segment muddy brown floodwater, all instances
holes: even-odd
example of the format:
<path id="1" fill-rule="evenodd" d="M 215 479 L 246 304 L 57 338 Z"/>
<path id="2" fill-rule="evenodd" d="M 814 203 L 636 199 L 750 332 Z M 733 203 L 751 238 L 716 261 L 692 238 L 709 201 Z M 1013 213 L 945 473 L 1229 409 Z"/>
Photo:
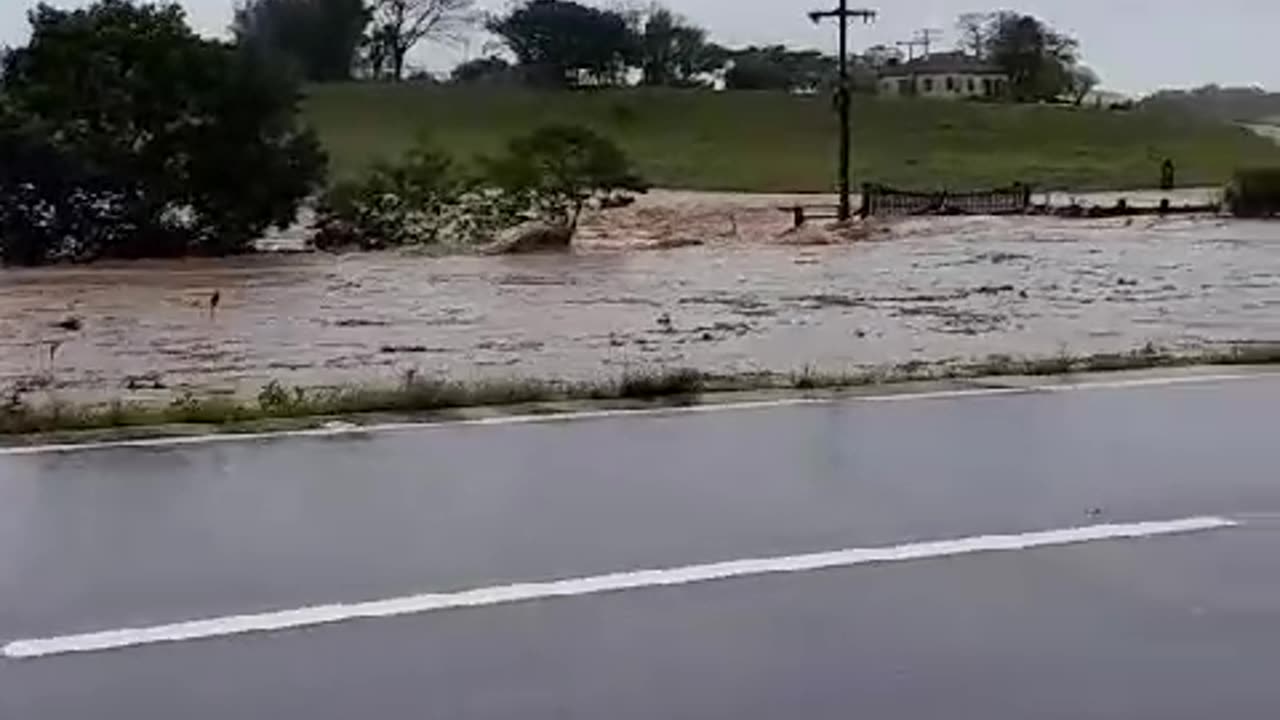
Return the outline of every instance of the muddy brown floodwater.
<path id="1" fill-rule="evenodd" d="M 598 377 L 646 366 L 688 366 L 714 372 L 793 371 L 802 367 L 836 371 L 913 360 L 1128 350 L 1149 342 L 1185 350 L 1228 341 L 1280 341 L 1280 225 L 1207 218 L 1078 221 L 1038 218 L 960 218 L 903 220 L 876 226 L 864 241 L 811 244 L 836 238 L 817 231 L 788 236 L 782 197 L 659 193 L 636 206 L 589 224 L 573 254 L 513 257 L 269 254 L 225 260 L 170 261 L 0 271 L 0 387 L 39 388 L 83 400 L 119 397 L 158 400 L 180 390 L 250 394 L 270 379 L 303 386 L 392 379 L 409 369 L 463 379 L 491 376 Z M 216 290 L 222 300 L 214 313 L 207 302 Z"/>

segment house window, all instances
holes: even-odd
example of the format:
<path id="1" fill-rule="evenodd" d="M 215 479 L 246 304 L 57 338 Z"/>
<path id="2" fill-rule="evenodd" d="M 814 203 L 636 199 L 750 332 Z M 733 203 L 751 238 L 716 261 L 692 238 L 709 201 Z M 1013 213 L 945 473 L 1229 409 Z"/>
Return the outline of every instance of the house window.
<path id="1" fill-rule="evenodd" d="M 977 92 L 977 85 L 975 79 L 971 77 L 972 78 L 968 78 L 967 85 L 968 93 L 972 95 Z"/>
<path id="2" fill-rule="evenodd" d="M 925 93 L 929 93 L 933 92 L 934 87 L 934 83 L 933 78 L 929 77 L 923 78 L 923 90 Z"/>
<path id="3" fill-rule="evenodd" d="M 946 81 L 946 90 L 949 92 L 954 92 L 956 89 L 956 79 L 952 76 L 947 76 Z"/>
<path id="4" fill-rule="evenodd" d="M 995 94 L 993 85 L 993 81 L 989 78 L 984 78 L 983 81 L 984 90 L 984 94 L 989 97 Z"/>

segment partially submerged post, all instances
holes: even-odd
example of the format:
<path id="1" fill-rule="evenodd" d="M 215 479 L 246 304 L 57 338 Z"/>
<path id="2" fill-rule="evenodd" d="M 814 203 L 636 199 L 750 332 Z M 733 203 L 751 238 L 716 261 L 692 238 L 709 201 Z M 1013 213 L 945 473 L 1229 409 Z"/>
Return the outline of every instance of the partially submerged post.
<path id="1" fill-rule="evenodd" d="M 839 156 L 840 196 L 838 216 L 839 221 L 848 221 L 851 217 L 850 183 L 851 149 L 851 92 L 848 69 L 848 22 L 850 18 L 862 19 L 866 23 L 872 22 L 877 16 L 877 11 L 866 9 L 848 9 L 848 0 L 839 0 L 839 6 L 835 10 L 810 12 L 809 17 L 816 24 L 827 18 L 837 18 L 839 22 L 839 86 L 837 90 L 837 101 L 841 127 Z"/>
<path id="2" fill-rule="evenodd" d="M 1170 191 L 1174 189 L 1175 185 L 1175 166 L 1172 159 L 1166 158 L 1162 164 L 1161 169 L 1161 177 L 1160 188 L 1164 191 Z"/>

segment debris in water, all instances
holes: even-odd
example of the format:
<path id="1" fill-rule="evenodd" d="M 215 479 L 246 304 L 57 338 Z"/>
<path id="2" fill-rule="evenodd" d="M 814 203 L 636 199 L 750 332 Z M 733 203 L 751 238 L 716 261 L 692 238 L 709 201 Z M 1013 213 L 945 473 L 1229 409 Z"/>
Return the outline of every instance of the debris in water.
<path id="1" fill-rule="evenodd" d="M 123 384 L 126 389 L 131 390 L 159 390 L 166 389 L 167 385 L 163 381 L 162 376 L 158 373 L 153 372 L 139 375 L 127 375 Z"/>
<path id="2" fill-rule="evenodd" d="M 55 324 L 55 327 L 71 332 L 77 332 L 81 330 L 83 326 L 83 321 L 78 317 L 74 316 L 70 316 Z"/>
<path id="3" fill-rule="evenodd" d="M 346 328 L 355 327 L 379 327 L 391 325 L 390 323 L 382 320 L 372 320 L 357 318 L 350 318 L 346 319 L 341 319 L 333 322 L 333 326 Z"/>
<path id="4" fill-rule="evenodd" d="M 380 352 L 387 354 L 399 354 L 426 353 L 434 351 L 426 346 L 418 345 L 384 345 L 380 348 Z"/>

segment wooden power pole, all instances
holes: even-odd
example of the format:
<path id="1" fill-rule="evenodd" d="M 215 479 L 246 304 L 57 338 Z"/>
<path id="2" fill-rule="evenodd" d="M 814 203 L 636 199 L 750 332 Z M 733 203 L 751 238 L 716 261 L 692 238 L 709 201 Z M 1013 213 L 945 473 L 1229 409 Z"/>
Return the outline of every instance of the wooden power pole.
<path id="1" fill-rule="evenodd" d="M 922 41 L 914 39 L 913 40 L 901 41 L 896 42 L 896 45 L 900 47 L 906 48 L 908 55 L 907 61 L 910 62 L 916 59 L 915 51 L 917 47 L 922 47 Z"/>
<path id="2" fill-rule="evenodd" d="M 916 43 L 923 49 L 923 57 L 929 58 L 934 42 L 940 38 L 942 34 L 941 30 L 926 28 L 918 31 Z"/>
<path id="3" fill-rule="evenodd" d="M 877 11 L 866 9 L 849 9 L 847 0 L 839 0 L 839 6 L 833 10 L 810 12 L 809 17 L 815 24 L 829 18 L 836 18 L 839 22 L 839 86 L 837 90 L 837 101 L 841 127 L 839 156 L 840 198 L 838 217 L 841 221 L 848 221 L 852 215 L 850 192 L 851 181 L 850 176 L 852 147 L 851 126 L 851 91 L 848 64 L 849 57 L 848 46 L 848 25 L 850 19 L 859 19 L 866 23 L 872 22 L 877 16 Z"/>

